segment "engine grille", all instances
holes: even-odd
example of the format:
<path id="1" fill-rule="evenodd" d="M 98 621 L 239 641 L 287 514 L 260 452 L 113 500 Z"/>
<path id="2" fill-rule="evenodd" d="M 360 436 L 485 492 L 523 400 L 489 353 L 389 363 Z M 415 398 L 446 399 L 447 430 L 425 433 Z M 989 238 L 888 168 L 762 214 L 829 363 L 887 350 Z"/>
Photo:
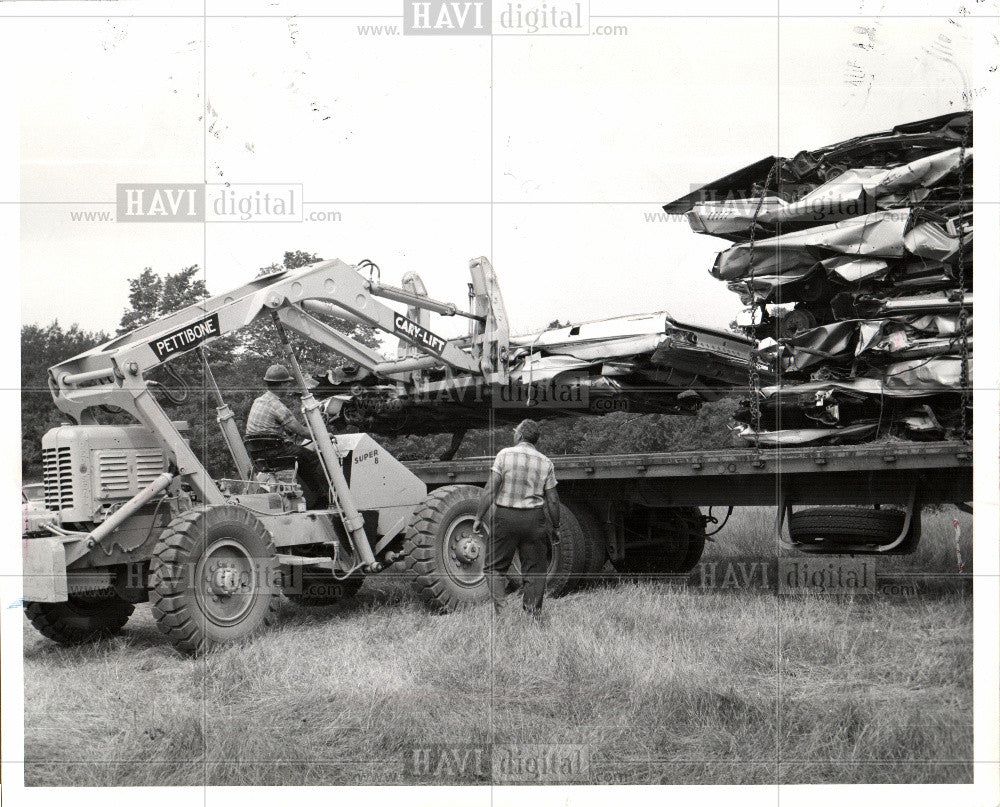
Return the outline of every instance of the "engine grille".
<path id="1" fill-rule="evenodd" d="M 142 489 L 150 484 L 161 474 L 166 470 L 166 462 L 162 451 L 158 448 L 150 449 L 136 449 L 136 472 L 138 487 Z"/>
<path id="2" fill-rule="evenodd" d="M 102 498 L 112 498 L 127 497 L 132 487 L 129 469 L 128 455 L 124 452 L 114 451 L 100 451 L 99 455 L 98 472 L 98 489 Z"/>
<path id="3" fill-rule="evenodd" d="M 57 511 L 73 508 L 72 460 L 70 447 L 43 449 L 42 455 L 44 500 L 46 509 Z"/>
<path id="4" fill-rule="evenodd" d="M 147 449 L 115 450 L 105 450 L 97 452 L 98 482 L 99 495 L 103 499 L 129 498 L 154 481 L 166 468 L 163 454 L 157 447 Z"/>

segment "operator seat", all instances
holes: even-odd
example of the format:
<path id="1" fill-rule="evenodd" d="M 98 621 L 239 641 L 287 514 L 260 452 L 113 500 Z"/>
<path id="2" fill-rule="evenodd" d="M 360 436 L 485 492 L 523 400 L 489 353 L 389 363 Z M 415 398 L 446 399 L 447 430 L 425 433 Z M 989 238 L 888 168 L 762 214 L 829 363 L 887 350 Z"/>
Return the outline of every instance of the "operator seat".
<path id="1" fill-rule="evenodd" d="M 283 455 L 279 452 L 288 444 L 282 437 L 266 435 L 263 436 L 249 436 L 244 438 L 245 445 L 255 470 L 266 473 L 274 473 L 285 470 L 297 470 L 297 462 L 294 455 Z"/>

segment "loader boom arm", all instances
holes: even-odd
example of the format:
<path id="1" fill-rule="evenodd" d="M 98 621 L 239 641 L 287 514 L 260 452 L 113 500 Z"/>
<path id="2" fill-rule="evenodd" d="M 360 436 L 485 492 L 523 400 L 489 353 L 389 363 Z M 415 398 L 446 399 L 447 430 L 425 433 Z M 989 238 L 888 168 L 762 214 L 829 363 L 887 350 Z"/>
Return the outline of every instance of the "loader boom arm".
<path id="1" fill-rule="evenodd" d="M 283 325 L 343 356 L 385 379 L 412 383 L 412 370 L 443 366 L 456 376 L 493 383 L 506 381 L 509 331 L 505 311 L 492 268 L 484 257 L 471 261 L 473 311 L 461 312 L 456 306 L 364 277 L 356 267 L 335 259 L 262 277 L 161 318 L 50 368 L 49 382 L 55 405 L 78 423 L 94 422 L 92 407 L 104 405 L 123 408 L 149 428 L 179 469 L 208 503 L 222 503 L 225 499 L 151 392 L 144 374 L 214 340 L 239 332 L 263 315 L 276 314 Z M 411 347 L 403 358 L 391 362 L 376 351 L 330 326 L 315 314 L 332 315 L 371 326 L 396 337 Z M 416 321 L 387 306 L 378 297 L 409 303 L 410 311 L 431 310 L 447 316 L 457 314 L 470 318 L 470 336 L 452 342 L 430 331 L 425 316 Z"/>

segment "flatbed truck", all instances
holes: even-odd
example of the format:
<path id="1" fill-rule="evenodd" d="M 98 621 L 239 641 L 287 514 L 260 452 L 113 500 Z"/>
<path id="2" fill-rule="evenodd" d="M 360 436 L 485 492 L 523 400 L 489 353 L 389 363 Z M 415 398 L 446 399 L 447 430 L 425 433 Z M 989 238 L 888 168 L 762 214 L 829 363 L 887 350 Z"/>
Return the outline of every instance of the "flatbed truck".
<path id="1" fill-rule="evenodd" d="M 925 505 L 953 504 L 969 510 L 973 494 L 972 445 L 962 441 L 920 442 L 893 441 L 855 445 L 835 445 L 769 449 L 719 449 L 673 452 L 553 456 L 561 499 L 572 514 L 550 568 L 550 590 L 560 591 L 585 576 L 600 573 L 608 559 L 618 571 L 666 574 L 688 572 L 698 563 L 704 547 L 707 519 L 702 508 L 764 506 L 775 507 L 774 535 L 777 550 L 814 554 L 902 554 L 914 552 L 920 540 L 920 512 Z M 473 458 L 456 460 L 406 462 L 406 466 L 432 491 L 449 485 L 482 486 L 489 476 L 490 458 Z"/>

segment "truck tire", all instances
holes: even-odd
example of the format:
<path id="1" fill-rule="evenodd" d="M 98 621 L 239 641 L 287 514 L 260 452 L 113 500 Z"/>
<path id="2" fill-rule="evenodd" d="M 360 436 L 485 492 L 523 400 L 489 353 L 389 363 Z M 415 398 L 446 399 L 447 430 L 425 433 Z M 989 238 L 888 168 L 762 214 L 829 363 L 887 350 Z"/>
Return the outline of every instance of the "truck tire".
<path id="1" fill-rule="evenodd" d="M 329 571 L 319 572 L 303 573 L 301 583 L 301 589 L 285 592 L 288 599 L 301 606 L 310 607 L 329 605 L 337 603 L 354 596 L 362 586 L 365 577 L 360 574 L 353 575 L 346 580 L 336 580 Z"/>
<path id="2" fill-rule="evenodd" d="M 696 566 L 704 550 L 705 542 L 705 521 L 697 507 L 654 508 L 649 514 L 651 536 L 655 543 L 631 548 L 626 545 L 624 557 L 612 562 L 616 570 L 626 574 L 686 574 Z"/>
<path id="3" fill-rule="evenodd" d="M 678 569 L 679 573 L 688 573 L 696 567 L 703 555 L 706 541 L 706 531 L 707 523 L 698 507 L 679 508 L 681 518 L 687 521 L 688 540 L 687 549 Z"/>
<path id="4" fill-rule="evenodd" d="M 579 582 L 585 569 L 586 560 L 587 542 L 580 524 L 571 510 L 566 505 L 560 504 L 560 542 L 553 546 L 546 579 L 546 595 L 557 596 L 564 593 Z M 507 576 L 518 586 L 523 585 L 520 560 L 516 553 Z"/>
<path id="5" fill-rule="evenodd" d="M 793 542 L 811 544 L 819 542 L 843 545 L 854 545 L 869 544 L 884 545 L 898 538 L 905 521 L 905 512 L 894 509 L 874 509 L 855 507 L 816 507 L 793 512 L 788 521 L 789 534 Z"/>
<path id="6" fill-rule="evenodd" d="M 490 595 L 484 571 L 486 536 L 471 533 L 482 489 L 468 485 L 448 485 L 432 491 L 417 510 L 411 522 L 406 550 L 412 575 L 411 585 L 420 597 L 444 611 L 453 611 L 458 607 L 487 601 Z"/>
<path id="7" fill-rule="evenodd" d="M 171 521 L 158 540 L 150 566 L 150 605 L 159 628 L 181 652 L 200 653 L 217 646 L 254 636 L 275 620 L 281 597 L 280 569 L 271 536 L 256 517 L 245 508 L 233 505 L 203 507 L 189 511 Z"/>
<path id="8" fill-rule="evenodd" d="M 68 601 L 55 603 L 43 602 L 26 602 L 25 612 L 32 625 L 44 636 L 62 645 L 75 645 L 94 641 L 115 635 L 122 629 L 134 610 L 134 605 L 112 594 L 104 593 L 97 595 L 70 594 Z"/>
<path id="9" fill-rule="evenodd" d="M 578 585 L 585 585 L 598 579 L 607 562 L 607 545 L 604 527 L 591 508 L 575 500 L 566 500 L 567 505 L 576 518 L 581 528 L 585 542 L 585 563 L 583 571 L 579 578 Z"/>

